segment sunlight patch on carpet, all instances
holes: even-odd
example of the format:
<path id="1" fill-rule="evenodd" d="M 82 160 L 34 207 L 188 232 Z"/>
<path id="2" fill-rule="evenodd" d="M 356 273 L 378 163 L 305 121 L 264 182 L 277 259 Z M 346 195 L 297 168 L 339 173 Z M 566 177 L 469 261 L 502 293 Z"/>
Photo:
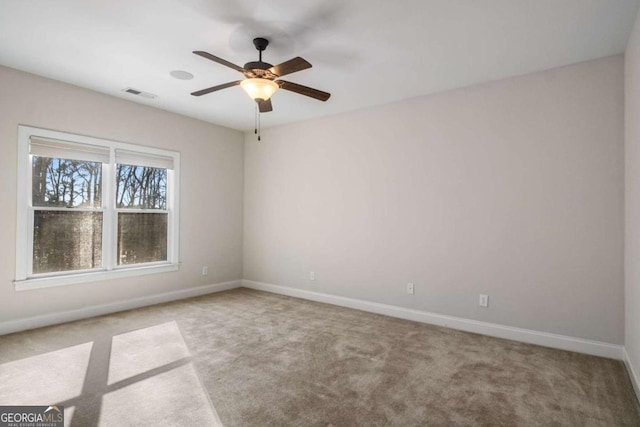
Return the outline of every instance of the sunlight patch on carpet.
<path id="1" fill-rule="evenodd" d="M 132 377 L 190 356 L 189 351 L 184 341 L 181 333 L 175 321 L 162 324 L 114 336 L 112 342 L 109 367 L 108 384 L 110 385 L 122 380 Z"/>
<path id="2" fill-rule="evenodd" d="M 199 426 L 223 426 L 200 382 L 192 365 L 188 364 L 164 373 L 156 375 L 105 395 L 103 399 L 103 403 L 99 425 L 108 426 L 172 425 Z"/>
<path id="3" fill-rule="evenodd" d="M 43 405 L 52 404 L 70 399 L 81 394 L 86 374 L 93 343 L 90 342 L 78 345 L 10 362 L 0 365 L 0 405 Z"/>
<path id="4" fill-rule="evenodd" d="M 72 420 L 75 408 L 74 406 L 69 406 L 64 408 L 64 425 L 65 427 L 69 427 L 71 424 L 71 420 Z"/>

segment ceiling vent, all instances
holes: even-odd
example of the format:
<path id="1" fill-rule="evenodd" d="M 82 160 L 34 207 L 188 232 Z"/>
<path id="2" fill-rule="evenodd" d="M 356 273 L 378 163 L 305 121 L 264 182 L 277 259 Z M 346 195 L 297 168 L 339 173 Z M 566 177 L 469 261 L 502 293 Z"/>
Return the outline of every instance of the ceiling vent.
<path id="1" fill-rule="evenodd" d="M 153 99 L 157 97 L 157 95 L 142 91 L 132 88 L 129 87 L 121 90 L 124 91 L 124 92 L 138 96 L 150 99 Z"/>

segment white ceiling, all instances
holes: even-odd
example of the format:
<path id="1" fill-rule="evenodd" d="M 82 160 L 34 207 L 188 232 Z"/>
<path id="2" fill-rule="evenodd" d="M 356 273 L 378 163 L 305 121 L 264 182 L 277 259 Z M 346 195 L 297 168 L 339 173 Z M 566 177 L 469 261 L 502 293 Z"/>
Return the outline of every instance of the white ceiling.
<path id="1" fill-rule="evenodd" d="M 251 39 L 262 35 L 272 42 L 262 58 L 274 65 L 299 55 L 312 63 L 314 68 L 290 75 L 285 79 L 333 93 L 331 99 L 325 103 L 280 89 L 272 99 L 275 111 L 262 115 L 262 127 L 267 127 L 392 102 L 402 99 L 569 64 L 623 52 L 635 18 L 639 0 L 311 0 L 0 0 L 0 64 L 236 129 L 253 129 L 254 104 L 238 86 L 200 97 L 189 96 L 192 91 L 243 78 L 238 72 L 190 53 L 194 50 L 204 50 L 241 66 L 258 58 Z M 151 101 L 121 92 L 126 86 L 159 95 Z M 196 76 L 188 82 L 170 77 L 171 70 L 187 70 Z"/>

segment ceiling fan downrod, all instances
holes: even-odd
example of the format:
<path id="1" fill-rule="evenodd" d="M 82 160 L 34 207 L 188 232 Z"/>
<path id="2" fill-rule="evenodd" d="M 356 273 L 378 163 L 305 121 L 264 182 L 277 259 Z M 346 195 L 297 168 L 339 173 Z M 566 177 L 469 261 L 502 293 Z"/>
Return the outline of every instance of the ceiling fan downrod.
<path id="1" fill-rule="evenodd" d="M 262 62 L 262 52 L 266 49 L 270 42 L 266 39 L 261 37 L 258 37 L 253 39 L 253 43 L 256 49 L 258 50 L 259 54 L 259 62 Z"/>

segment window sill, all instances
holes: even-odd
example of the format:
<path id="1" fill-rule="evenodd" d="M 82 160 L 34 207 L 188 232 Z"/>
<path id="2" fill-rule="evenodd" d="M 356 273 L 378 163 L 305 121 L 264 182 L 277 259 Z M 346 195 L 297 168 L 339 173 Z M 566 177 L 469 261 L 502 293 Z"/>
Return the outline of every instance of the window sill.
<path id="1" fill-rule="evenodd" d="M 14 285 L 16 291 L 21 291 L 54 287 L 107 280 L 122 278 L 177 271 L 179 270 L 179 263 L 168 263 L 170 264 L 152 265 L 118 269 L 116 270 L 71 274 L 60 276 L 56 276 L 33 278 L 13 281 Z"/>

